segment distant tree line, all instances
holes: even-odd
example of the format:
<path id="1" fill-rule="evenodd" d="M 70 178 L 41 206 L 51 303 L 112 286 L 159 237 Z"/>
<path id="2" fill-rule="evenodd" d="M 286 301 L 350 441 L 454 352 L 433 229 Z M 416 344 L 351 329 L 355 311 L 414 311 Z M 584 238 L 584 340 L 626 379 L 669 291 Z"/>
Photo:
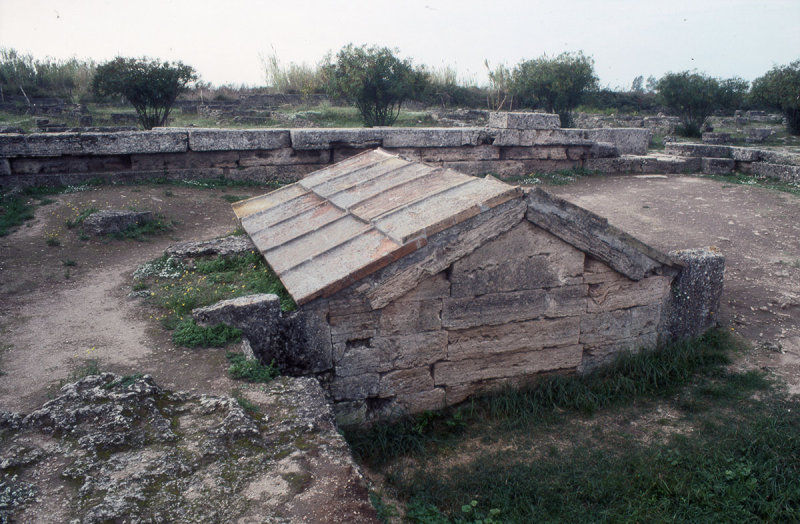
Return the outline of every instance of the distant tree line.
<path id="1" fill-rule="evenodd" d="M 474 79 L 463 81 L 452 67 L 432 69 L 398 56 L 397 50 L 385 47 L 348 44 L 335 54 L 330 53 L 317 65 L 296 64 L 282 65 L 275 53 L 262 59 L 266 80 L 272 92 L 304 94 L 323 93 L 347 101 L 358 109 L 366 126 L 382 126 L 394 123 L 403 104 L 412 101 L 430 106 L 476 108 L 496 110 L 537 110 L 559 113 L 564 127 L 572 126 L 572 115 L 576 109 L 626 113 L 664 111 L 681 117 L 680 134 L 698 136 L 710 114 L 741 109 L 765 109 L 779 111 L 785 116 L 790 133 L 800 134 L 800 60 L 773 68 L 751 84 L 740 78 L 719 79 L 694 71 L 670 72 L 660 78 L 637 76 L 628 89 L 600 88 L 591 56 L 576 52 L 523 60 L 512 68 L 486 63 L 488 83 L 480 86 Z M 163 125 L 177 96 L 195 87 L 210 90 L 210 85 L 199 82 L 194 69 L 181 63 L 119 57 L 104 64 L 74 59 L 62 61 L 50 59 L 38 60 L 10 49 L 0 49 L 0 103 L 5 96 L 42 97 L 62 97 L 77 103 L 120 97 L 134 105 L 144 128 Z"/>

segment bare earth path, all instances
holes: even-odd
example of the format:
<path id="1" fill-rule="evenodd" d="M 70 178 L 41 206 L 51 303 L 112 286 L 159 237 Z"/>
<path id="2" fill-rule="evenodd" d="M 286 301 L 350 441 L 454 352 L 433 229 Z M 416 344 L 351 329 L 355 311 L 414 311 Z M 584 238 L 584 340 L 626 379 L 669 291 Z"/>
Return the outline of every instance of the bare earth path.
<path id="1" fill-rule="evenodd" d="M 149 318 L 150 311 L 140 299 L 127 297 L 131 290 L 131 273 L 141 264 L 161 255 L 166 247 L 178 240 L 200 240 L 223 235 L 235 228 L 233 212 L 222 191 L 158 186 L 127 187 L 123 186 L 55 196 L 56 202 L 37 209 L 35 219 L 8 236 L 0 238 L 0 368 L 0 409 L 28 412 L 40 406 L 60 383 L 92 359 L 97 360 L 100 369 L 124 374 L 150 373 L 166 388 L 228 394 L 235 384 L 226 378 L 224 350 L 188 350 L 175 347 L 164 330 Z M 67 229 L 64 222 L 86 207 L 136 208 L 156 211 L 177 222 L 174 230 L 147 241 L 93 239 L 81 240 L 76 231 Z M 266 191 L 254 188 L 236 189 L 236 195 L 250 195 Z M 59 238 L 60 246 L 47 246 L 47 235 Z"/>
<path id="2" fill-rule="evenodd" d="M 608 219 L 610 223 L 663 251 L 717 245 L 726 257 L 725 287 L 720 314 L 720 323 L 733 329 L 755 344 L 757 350 L 746 355 L 744 364 L 772 370 L 786 381 L 791 393 L 800 393 L 800 198 L 793 195 L 755 187 L 727 184 L 705 178 L 682 176 L 646 175 L 615 177 L 589 177 L 569 186 L 553 187 L 547 189 Z"/>

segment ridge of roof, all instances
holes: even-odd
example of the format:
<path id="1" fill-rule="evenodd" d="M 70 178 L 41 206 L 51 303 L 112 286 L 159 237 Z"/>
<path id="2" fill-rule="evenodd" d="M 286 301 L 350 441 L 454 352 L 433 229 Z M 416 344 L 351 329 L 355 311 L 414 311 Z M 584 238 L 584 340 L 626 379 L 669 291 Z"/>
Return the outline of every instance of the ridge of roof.
<path id="1" fill-rule="evenodd" d="M 450 169 L 410 162 L 379 148 L 364 152 L 310 174 L 298 182 L 266 194 L 238 202 L 232 206 L 243 227 L 298 304 L 303 304 L 322 296 L 328 296 L 425 245 L 429 237 L 521 195 L 521 190 L 491 177 L 475 178 Z"/>

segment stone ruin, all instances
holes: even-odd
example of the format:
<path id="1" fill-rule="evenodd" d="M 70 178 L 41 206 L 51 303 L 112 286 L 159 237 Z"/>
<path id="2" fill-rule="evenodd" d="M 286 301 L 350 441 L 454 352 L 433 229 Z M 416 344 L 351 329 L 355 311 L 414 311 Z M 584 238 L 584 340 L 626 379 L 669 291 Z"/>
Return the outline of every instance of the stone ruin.
<path id="1" fill-rule="evenodd" d="M 526 193 L 491 177 L 476 178 L 448 169 L 411 162 L 379 149 L 364 153 L 311 174 L 297 183 L 233 205 L 240 222 L 299 306 L 296 312 L 282 314 L 277 296 L 259 295 L 230 300 L 194 312 L 200 323 L 224 322 L 240 327 L 256 356 L 293 374 L 318 376 L 333 404 L 339 423 L 348 424 L 444 407 L 503 384 L 521 384 L 544 372 L 587 372 L 622 350 L 649 347 L 678 338 L 697 336 L 714 324 L 722 288 L 724 257 L 713 248 L 663 254 L 609 225 L 605 219 L 538 189 Z"/>

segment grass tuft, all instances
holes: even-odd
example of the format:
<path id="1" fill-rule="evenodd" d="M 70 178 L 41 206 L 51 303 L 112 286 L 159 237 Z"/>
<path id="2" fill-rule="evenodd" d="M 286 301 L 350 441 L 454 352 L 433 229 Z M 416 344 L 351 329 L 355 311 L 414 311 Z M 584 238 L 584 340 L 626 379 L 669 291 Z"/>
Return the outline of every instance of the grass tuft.
<path id="1" fill-rule="evenodd" d="M 225 356 L 230 363 L 228 371 L 231 378 L 253 383 L 268 383 L 280 374 L 278 369 L 274 364 L 274 360 L 270 365 L 265 365 L 255 360 L 249 360 L 244 355 L 237 353 L 230 352 Z"/>

